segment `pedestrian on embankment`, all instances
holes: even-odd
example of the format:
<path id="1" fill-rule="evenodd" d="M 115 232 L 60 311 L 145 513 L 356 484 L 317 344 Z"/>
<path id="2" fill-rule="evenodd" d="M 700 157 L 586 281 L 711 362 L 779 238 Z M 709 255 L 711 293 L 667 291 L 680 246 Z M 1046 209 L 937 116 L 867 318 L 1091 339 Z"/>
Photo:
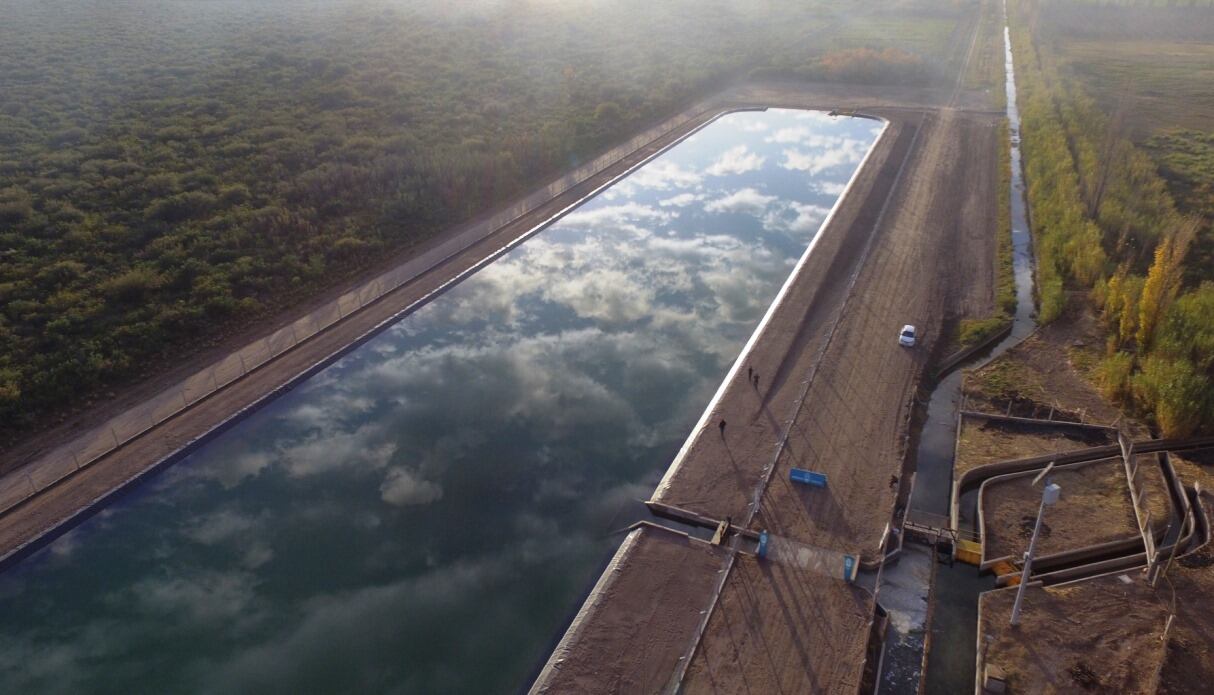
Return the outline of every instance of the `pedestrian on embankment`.
<path id="1" fill-rule="evenodd" d="M 723 418 L 719 424 L 719 428 L 721 436 L 724 437 L 726 426 L 726 422 Z"/>

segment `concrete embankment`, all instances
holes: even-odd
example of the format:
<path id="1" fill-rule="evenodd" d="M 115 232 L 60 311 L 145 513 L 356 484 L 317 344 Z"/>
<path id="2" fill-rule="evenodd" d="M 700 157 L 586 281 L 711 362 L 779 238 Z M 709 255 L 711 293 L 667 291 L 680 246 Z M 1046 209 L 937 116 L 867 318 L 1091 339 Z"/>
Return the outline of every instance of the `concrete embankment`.
<path id="1" fill-rule="evenodd" d="M 660 692 L 665 690 L 687 647 L 687 637 L 699 620 L 703 596 L 712 590 L 728 550 L 659 526 L 643 523 L 629 533 L 530 689 L 532 693 L 598 692 L 608 683 L 619 692 Z M 605 649 L 613 656 L 609 661 L 600 658 Z M 679 567 L 679 572 L 669 572 L 670 567 Z"/>

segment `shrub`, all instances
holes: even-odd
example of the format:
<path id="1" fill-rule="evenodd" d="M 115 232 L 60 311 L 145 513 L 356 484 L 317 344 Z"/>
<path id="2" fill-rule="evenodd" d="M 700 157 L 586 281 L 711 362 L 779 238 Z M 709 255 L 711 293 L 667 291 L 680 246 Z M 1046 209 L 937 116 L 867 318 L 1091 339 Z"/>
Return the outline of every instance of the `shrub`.
<path id="1" fill-rule="evenodd" d="M 1134 364 L 1133 356 L 1126 352 L 1117 351 L 1105 358 L 1098 367 L 1098 373 L 1099 385 L 1103 394 L 1108 398 L 1119 403 L 1128 403 L 1131 395 L 1131 380 Z"/>
<path id="2" fill-rule="evenodd" d="M 984 319 L 971 319 L 962 321 L 960 327 L 959 342 L 966 347 L 979 344 L 1006 327 L 1010 321 L 1003 315 Z"/>
<path id="3" fill-rule="evenodd" d="M 171 223 L 180 222 L 203 215 L 215 207 L 216 199 L 213 195 L 197 191 L 189 191 L 156 200 L 145 209 L 145 217 L 150 220 Z"/>

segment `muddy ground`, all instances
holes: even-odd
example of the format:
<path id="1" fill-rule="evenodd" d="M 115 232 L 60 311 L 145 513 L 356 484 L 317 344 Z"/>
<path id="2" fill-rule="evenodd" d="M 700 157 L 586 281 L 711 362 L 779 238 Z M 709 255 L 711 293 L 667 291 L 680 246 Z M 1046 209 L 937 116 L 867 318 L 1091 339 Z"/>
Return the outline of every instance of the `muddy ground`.
<path id="1" fill-rule="evenodd" d="M 1011 692 L 1129 692 L 1178 694 L 1208 692 L 1214 679 L 1214 614 L 1207 608 L 1214 593 L 1214 545 L 1207 545 L 1176 560 L 1154 588 L 1146 586 L 1141 569 L 1044 589 L 1036 585 L 1028 587 L 1021 627 L 1007 626 L 1015 588 L 988 593 L 981 596 L 980 638 L 991 636 L 987 660 L 1011 674 Z M 1214 449 L 1172 457 L 1178 475 L 1185 484 L 1214 482 Z M 1202 504 L 1208 523 L 1214 520 L 1214 497 L 1203 491 Z M 1168 615 L 1174 613 L 1175 618 L 1163 641 Z"/>
<path id="2" fill-rule="evenodd" d="M 1168 611 L 1138 572 L 1045 588 L 1035 584 L 1027 587 L 1019 627 L 1008 624 L 1016 590 L 1012 588 L 983 593 L 980 598 L 979 645 L 985 653 L 985 663 L 1001 668 L 1007 676 L 1009 693 L 1154 693 L 1156 676 L 1165 656 L 1162 634 Z"/>

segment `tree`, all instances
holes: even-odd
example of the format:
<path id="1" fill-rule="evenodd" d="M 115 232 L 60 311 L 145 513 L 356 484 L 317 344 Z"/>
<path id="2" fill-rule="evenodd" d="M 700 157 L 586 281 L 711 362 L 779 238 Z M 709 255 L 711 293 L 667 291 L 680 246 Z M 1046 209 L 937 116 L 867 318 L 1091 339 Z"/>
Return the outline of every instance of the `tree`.
<path id="1" fill-rule="evenodd" d="M 1137 337 L 1140 350 L 1149 351 L 1153 341 L 1157 324 L 1177 295 L 1183 276 L 1183 260 L 1200 226 L 1200 220 L 1191 217 L 1186 219 L 1167 237 L 1157 247 L 1153 263 L 1144 284 L 1140 301 Z"/>

